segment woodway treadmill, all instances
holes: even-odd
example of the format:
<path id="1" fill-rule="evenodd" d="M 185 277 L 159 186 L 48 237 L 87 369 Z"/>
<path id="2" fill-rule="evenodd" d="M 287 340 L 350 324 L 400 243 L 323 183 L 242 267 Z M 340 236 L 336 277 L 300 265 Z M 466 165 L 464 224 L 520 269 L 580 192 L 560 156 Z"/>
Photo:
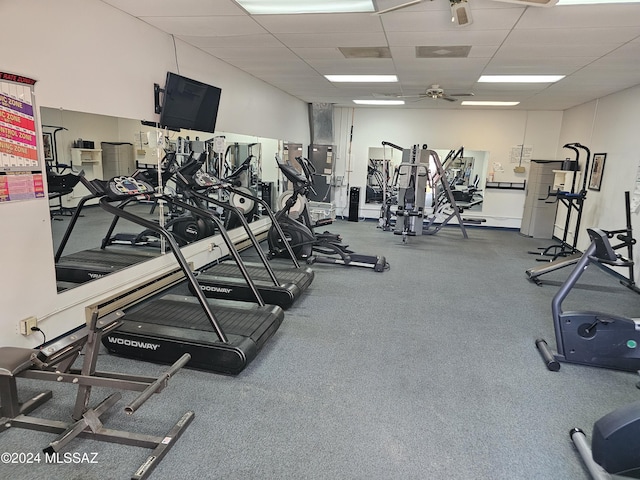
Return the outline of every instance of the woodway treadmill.
<path id="1" fill-rule="evenodd" d="M 240 373 L 256 356 L 265 343 L 278 329 L 284 317 L 281 307 L 265 304 L 252 281 L 234 245 L 217 217 L 208 211 L 163 194 L 154 193 L 151 185 L 131 177 L 117 177 L 108 182 L 107 194 L 100 199 L 99 205 L 110 213 L 152 230 L 164 238 L 177 261 L 195 297 L 165 295 L 153 298 L 125 311 L 122 326 L 102 337 L 102 343 L 110 353 L 153 362 L 172 364 L 186 352 L 192 356 L 187 366 L 219 373 L 234 375 Z M 248 303 L 224 300 L 208 300 L 203 294 L 199 284 L 175 240 L 167 230 L 157 224 L 110 204 L 135 196 L 138 200 L 159 199 L 200 216 L 209 218 L 218 225 L 222 238 L 254 294 L 257 303 Z"/>
<path id="2" fill-rule="evenodd" d="M 83 283 L 98 278 L 140 262 L 157 257 L 160 253 L 159 249 L 135 248 L 129 248 L 121 246 L 114 246 L 107 249 L 104 244 L 99 248 L 88 249 L 76 252 L 63 256 L 62 255 L 86 202 L 107 194 L 105 182 L 98 180 L 88 181 L 83 172 L 79 172 L 80 181 L 91 193 L 81 199 L 75 209 L 72 217 L 55 254 L 56 278 L 59 284 L 71 283 L 76 284 Z"/>
<path id="3" fill-rule="evenodd" d="M 301 268 L 287 241 L 283 240 L 293 262 L 293 267 L 275 266 L 270 263 L 242 213 L 238 208 L 232 205 L 236 201 L 222 202 L 208 195 L 215 190 L 225 189 L 237 198 L 239 204 L 253 204 L 243 209 L 250 211 L 255 202 L 260 203 L 270 218 L 273 225 L 280 234 L 280 238 L 285 239 L 285 235 L 267 203 L 244 189 L 235 188 L 231 182 L 221 180 L 200 169 L 206 159 L 206 155 L 200 155 L 199 159 L 191 158 L 176 171 L 176 181 L 184 196 L 204 209 L 208 209 L 208 202 L 235 214 L 241 223 L 257 253 L 261 262 L 245 263 L 248 273 L 265 302 L 287 308 L 306 290 L 313 280 L 314 272 L 309 267 Z M 205 296 L 212 298 L 220 298 L 254 302 L 256 298 L 232 258 L 208 266 L 197 275 L 198 282 Z M 238 170 L 247 167 L 250 156 Z"/>

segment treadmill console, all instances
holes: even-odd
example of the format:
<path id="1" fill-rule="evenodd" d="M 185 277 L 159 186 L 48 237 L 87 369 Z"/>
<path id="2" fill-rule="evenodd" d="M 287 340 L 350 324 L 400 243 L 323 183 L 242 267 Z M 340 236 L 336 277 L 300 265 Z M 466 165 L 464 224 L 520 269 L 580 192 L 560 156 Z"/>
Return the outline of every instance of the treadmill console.
<path id="1" fill-rule="evenodd" d="M 150 195 L 154 194 L 154 188 L 148 183 L 140 179 L 138 179 L 128 176 L 119 176 L 111 179 L 108 183 L 108 196 L 115 199 L 141 195 Z"/>
<path id="2" fill-rule="evenodd" d="M 208 188 L 216 186 L 220 186 L 221 184 L 220 180 L 206 172 L 199 170 L 192 176 L 193 180 L 197 185 L 199 187 L 204 188 Z"/>

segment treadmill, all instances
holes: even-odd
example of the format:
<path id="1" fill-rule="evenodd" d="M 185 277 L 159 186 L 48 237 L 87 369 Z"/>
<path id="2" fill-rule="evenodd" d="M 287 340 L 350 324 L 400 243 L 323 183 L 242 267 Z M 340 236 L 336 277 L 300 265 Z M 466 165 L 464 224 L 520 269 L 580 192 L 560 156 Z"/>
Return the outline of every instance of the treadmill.
<path id="1" fill-rule="evenodd" d="M 157 363 L 171 364 L 187 352 L 192 356 L 186 366 L 222 374 L 237 375 L 253 360 L 264 345 L 278 329 L 284 317 L 284 311 L 278 306 L 265 304 L 250 277 L 233 243 L 224 229 L 221 222 L 213 213 L 162 193 L 154 193 L 153 187 L 144 181 L 129 177 L 116 177 L 108 182 L 105 194 L 98 203 L 107 212 L 151 230 L 164 238 L 191 288 L 194 297 L 181 295 L 160 293 L 130 308 L 125 308 L 125 315 L 119 328 L 102 337 L 102 343 L 110 353 Z M 173 206 L 184 209 L 202 217 L 208 217 L 218 225 L 221 236 L 256 298 L 256 303 L 222 300 L 209 300 L 204 296 L 197 280 L 173 236 L 158 224 L 112 204 L 132 197 L 141 200 L 162 200 Z"/>
<path id="2" fill-rule="evenodd" d="M 122 246 L 106 247 L 103 241 L 102 247 L 79 251 L 63 256 L 64 250 L 87 201 L 106 195 L 107 184 L 100 180 L 87 180 L 83 172 L 79 172 L 79 181 L 91 192 L 80 200 L 75 210 L 54 257 L 56 272 L 56 278 L 59 285 L 67 285 L 83 283 L 98 278 L 140 262 L 157 257 L 160 253 L 159 249 L 133 248 Z"/>
<path id="3" fill-rule="evenodd" d="M 192 156 L 176 171 L 176 182 L 185 197 L 204 209 L 208 209 L 208 202 L 235 214 L 246 232 L 259 257 L 261 262 L 245 263 L 246 268 L 258 291 L 266 303 L 277 305 L 285 309 L 291 306 L 310 285 L 314 277 L 314 271 L 307 267 L 301 267 L 294 254 L 290 251 L 293 267 L 275 266 L 270 263 L 240 210 L 229 203 L 220 201 L 208 194 L 223 189 L 239 196 L 240 200 L 250 206 L 245 210 L 251 210 L 256 201 L 263 206 L 282 239 L 286 238 L 273 213 L 266 202 L 243 189 L 239 189 L 229 181 L 222 181 L 200 169 L 206 160 L 206 156 L 202 153 L 197 160 Z M 212 298 L 224 298 L 245 301 L 255 301 L 256 297 L 240 272 L 236 263 L 230 258 L 208 266 L 197 275 L 198 282 L 205 296 Z M 235 173 L 246 167 L 251 159 L 250 156 Z M 289 243 L 284 239 L 283 244 L 290 250 Z"/>

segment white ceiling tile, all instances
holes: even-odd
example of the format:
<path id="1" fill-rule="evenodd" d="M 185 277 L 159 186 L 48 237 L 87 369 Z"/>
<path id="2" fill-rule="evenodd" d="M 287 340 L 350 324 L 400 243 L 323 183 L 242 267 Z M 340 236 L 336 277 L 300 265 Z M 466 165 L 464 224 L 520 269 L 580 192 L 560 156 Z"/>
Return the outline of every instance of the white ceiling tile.
<path id="1" fill-rule="evenodd" d="M 307 60 L 307 63 L 323 75 L 332 74 L 395 74 L 394 64 L 392 59 L 379 58 L 371 59 L 347 59 L 343 58 L 342 60 Z"/>
<path id="2" fill-rule="evenodd" d="M 517 24 L 522 12 L 522 8 L 510 9 L 491 9 L 475 11 L 472 7 L 473 24 L 466 26 L 460 27 L 452 23 L 450 8 L 436 12 L 419 12 L 413 13 L 405 12 L 390 16 L 383 15 L 382 23 L 386 32 L 431 32 L 435 31 L 462 32 L 480 30 L 510 30 Z"/>
<path id="3" fill-rule="evenodd" d="M 621 44 L 634 39 L 640 34 L 640 26 L 636 27 L 630 27 L 614 28 L 610 27 L 602 28 L 573 28 L 569 29 L 563 28 L 519 28 L 510 33 L 505 41 L 505 46 L 534 44 L 537 45 L 576 45 L 589 46 L 603 44 Z"/>
<path id="4" fill-rule="evenodd" d="M 390 46 L 440 45 L 484 45 L 499 46 L 509 34 L 510 30 L 467 30 L 459 29 L 455 31 L 441 32 L 426 31 L 416 32 L 407 32 L 397 31 L 387 32 L 387 36 Z"/>
<path id="5" fill-rule="evenodd" d="M 265 60 L 282 62 L 292 60 L 299 61 L 299 58 L 290 50 L 283 46 L 277 47 L 227 47 L 213 48 L 207 47 L 202 49 L 221 59 L 226 60 Z"/>
<path id="6" fill-rule="evenodd" d="M 386 42 L 384 34 L 380 33 L 331 33 L 309 34 L 290 34 L 280 33 L 275 36 L 286 45 L 292 48 L 331 47 L 351 47 L 382 46 L 386 46 Z"/>
<path id="7" fill-rule="evenodd" d="M 531 60 L 524 57 L 515 59 L 511 56 L 503 58 L 493 58 L 487 63 L 486 74 L 535 74 L 552 73 L 568 75 L 596 60 L 596 57 L 556 57 L 538 58 Z"/>
<path id="8" fill-rule="evenodd" d="M 315 14 L 293 15 L 266 15 L 254 16 L 253 18 L 266 29 L 274 33 L 299 33 L 304 34 L 350 32 L 354 33 L 361 32 L 363 33 L 370 32 L 382 31 L 382 29 L 379 18 L 368 14 L 348 13 L 346 14 Z"/>
<path id="9" fill-rule="evenodd" d="M 474 22 L 463 28 L 450 23 L 450 9 L 446 0 L 424 1 L 416 5 L 382 15 L 360 14 L 290 15 L 250 16 L 232 0 L 103 0 L 108 4 L 142 20 L 232 65 L 305 101 L 319 101 L 352 107 L 352 98 L 372 98 L 374 94 L 422 94 L 431 84 L 439 84 L 448 92 L 474 91 L 477 99 L 520 100 L 519 109 L 544 109 L 561 110 L 640 83 L 640 69 L 636 66 L 640 53 L 640 5 L 610 5 L 534 8 L 490 0 L 469 0 Z M 479 84 L 476 79 L 483 73 L 560 73 L 568 76 L 556 84 L 529 85 Z M 400 81 L 396 84 L 332 84 L 323 77 L 324 73 L 397 73 Z M 467 58 L 416 59 L 415 46 L 472 46 Z M 389 47 L 393 59 L 345 59 L 338 47 Z M 410 103 L 405 108 L 464 108 L 455 103 L 425 101 Z M 382 9 L 400 4 L 407 0 L 376 0 L 377 9 Z"/>
<path id="10" fill-rule="evenodd" d="M 292 51 L 301 58 L 305 60 L 332 60 L 340 61 L 345 59 L 344 55 L 340 51 L 337 47 L 302 48 L 294 47 Z"/>
<path id="11" fill-rule="evenodd" d="M 232 0 L 137 0 L 102 0 L 105 2 L 136 17 L 147 16 L 182 16 L 186 15 L 193 16 L 201 16 L 244 15 L 245 12 Z"/>
<path id="12" fill-rule="evenodd" d="M 552 8 L 528 8 L 518 23 L 518 28 L 526 29 L 533 28 L 560 28 L 569 29 L 590 27 L 594 28 L 640 26 L 640 4 L 598 4 L 596 5 L 574 6 L 556 6 Z"/>
<path id="13" fill-rule="evenodd" d="M 189 36 L 181 35 L 176 37 L 190 44 L 200 48 L 233 47 L 275 47 L 284 45 L 279 40 L 269 33 L 264 33 L 260 34 L 233 35 L 227 36 Z"/>
<path id="14" fill-rule="evenodd" d="M 565 44 L 545 45 L 531 44 L 523 45 L 506 45 L 502 46 L 495 56 L 496 59 L 531 60 L 540 58 L 561 57 L 571 58 L 575 56 L 580 57 L 589 57 L 596 58 L 611 52 L 618 47 L 618 44 L 583 45 L 579 44 Z"/>
<path id="15" fill-rule="evenodd" d="M 265 33 L 267 32 L 248 16 L 210 16 L 190 17 L 186 16 L 178 17 L 156 17 L 141 17 L 142 20 L 158 28 L 171 34 L 189 36 L 222 36 L 256 34 Z"/>

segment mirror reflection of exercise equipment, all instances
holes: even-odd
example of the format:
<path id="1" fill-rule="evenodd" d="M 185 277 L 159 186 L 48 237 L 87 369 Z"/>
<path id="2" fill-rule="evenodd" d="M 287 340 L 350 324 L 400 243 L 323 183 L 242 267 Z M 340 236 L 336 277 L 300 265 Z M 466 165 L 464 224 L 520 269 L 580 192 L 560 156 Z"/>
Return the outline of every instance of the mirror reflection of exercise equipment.
<path id="1" fill-rule="evenodd" d="M 158 169 L 156 150 L 149 142 L 148 134 L 156 131 L 138 120 L 65 110 L 58 108 L 40 107 L 42 124 L 52 126 L 43 129 L 44 134 L 49 133 L 51 149 L 47 151 L 47 165 L 52 167 L 57 176 L 49 181 L 52 238 L 55 252 L 79 201 L 88 192 L 78 179 L 78 173 L 84 169 L 86 178 L 108 178 L 112 175 L 132 175 L 136 169 Z M 195 142 L 196 137 L 203 138 L 207 148 L 213 153 L 216 138 L 220 137 L 223 145 L 222 156 L 226 148 L 225 142 L 246 145 L 255 144 L 252 153 L 257 159 L 265 149 L 275 152 L 279 150 L 279 141 L 274 139 L 220 132 L 214 135 L 184 129 L 178 132 L 168 131 L 167 148 L 178 151 L 178 142 Z M 112 218 L 100 209 L 93 207 L 85 209 L 75 228 L 74 233 L 65 249 L 65 255 L 79 251 L 99 248 Z M 258 178 L 258 196 L 266 200 L 270 205 L 275 206 L 276 184 L 278 180 L 278 168 L 274 165 L 259 166 L 255 160 L 253 166 Z M 95 140 L 96 149 L 89 150 L 73 148 L 80 137 Z M 57 289 L 60 294 L 80 284 L 58 282 L 65 287 Z M 105 145 L 114 146 L 114 155 L 107 153 Z M 159 221 L 159 207 L 151 214 Z M 62 179 L 67 174 L 74 185 Z M 123 161 L 123 153 L 133 162 Z M 217 171 L 217 167 L 207 167 L 211 171 Z M 53 139 L 53 130 L 60 129 Z M 51 188 L 58 179 L 58 188 Z M 79 150 L 86 152 L 78 157 Z M 92 200 L 87 205 L 91 205 L 97 201 Z M 83 160 L 79 164 L 74 158 Z M 102 278 L 102 274 L 91 279 Z M 130 225 L 124 232 L 131 231 Z M 213 154 L 208 157 L 213 162 Z M 69 166 L 63 172 L 63 166 Z M 150 205 L 145 214 L 150 212 Z M 140 206 L 141 213 L 145 207 Z M 146 261 L 147 257 L 138 260 Z"/>
<path id="2" fill-rule="evenodd" d="M 388 146 L 403 152 L 402 161 L 396 169 L 393 183 L 398 187 L 395 225 L 394 234 L 403 236 L 403 243 L 407 242 L 408 236 L 435 235 L 455 217 L 464 238 L 468 238 L 464 223 L 469 220 L 463 219 L 450 182 L 444 165 L 435 151 L 428 149 L 426 145 L 415 145 L 410 149 L 405 149 L 389 142 L 383 142 L 383 146 Z M 385 201 L 381 213 L 381 222 L 385 230 L 390 229 L 391 219 L 391 202 Z M 450 162 L 459 155 L 462 156 L 463 148 L 456 152 L 452 150 L 443 163 Z M 426 207 L 427 199 L 426 194 L 428 186 L 432 191 L 430 214 Z"/>

